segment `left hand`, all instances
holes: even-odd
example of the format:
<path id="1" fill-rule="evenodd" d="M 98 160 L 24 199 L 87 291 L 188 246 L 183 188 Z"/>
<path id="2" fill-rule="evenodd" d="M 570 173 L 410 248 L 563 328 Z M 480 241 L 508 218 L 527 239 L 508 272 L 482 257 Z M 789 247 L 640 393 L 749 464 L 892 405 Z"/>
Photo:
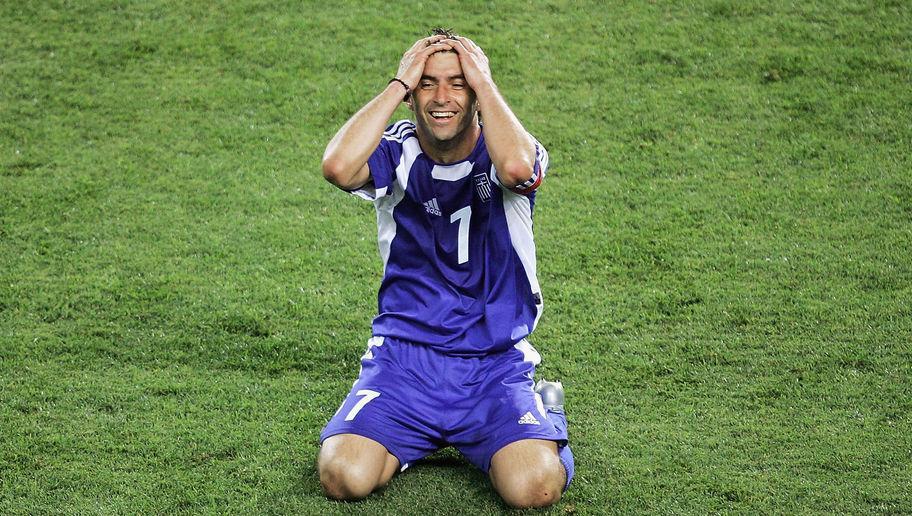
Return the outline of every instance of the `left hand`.
<path id="1" fill-rule="evenodd" d="M 457 37 L 455 41 L 447 40 L 452 43 L 453 50 L 457 52 L 466 81 L 471 88 L 477 92 L 480 88 L 486 84 L 493 83 L 488 59 L 480 47 L 468 38 L 462 37 Z"/>

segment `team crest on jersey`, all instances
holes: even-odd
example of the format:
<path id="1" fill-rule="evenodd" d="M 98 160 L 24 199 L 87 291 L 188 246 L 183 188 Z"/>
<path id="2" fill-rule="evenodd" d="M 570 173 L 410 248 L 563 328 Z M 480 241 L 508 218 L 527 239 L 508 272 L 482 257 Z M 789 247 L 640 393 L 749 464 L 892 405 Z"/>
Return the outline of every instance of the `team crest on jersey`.
<path id="1" fill-rule="evenodd" d="M 482 172 L 473 176 L 475 184 L 476 191 L 479 197 L 484 202 L 491 200 L 491 185 L 486 173 Z"/>

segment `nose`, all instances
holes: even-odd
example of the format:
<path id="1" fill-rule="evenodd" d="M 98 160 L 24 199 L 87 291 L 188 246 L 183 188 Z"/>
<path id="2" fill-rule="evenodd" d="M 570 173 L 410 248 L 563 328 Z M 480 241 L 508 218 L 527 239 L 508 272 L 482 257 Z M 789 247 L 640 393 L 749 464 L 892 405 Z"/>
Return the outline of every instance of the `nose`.
<path id="1" fill-rule="evenodd" d="M 448 90 L 446 86 L 447 85 L 439 84 L 434 91 L 433 101 L 438 104 L 446 104 L 448 97 Z"/>

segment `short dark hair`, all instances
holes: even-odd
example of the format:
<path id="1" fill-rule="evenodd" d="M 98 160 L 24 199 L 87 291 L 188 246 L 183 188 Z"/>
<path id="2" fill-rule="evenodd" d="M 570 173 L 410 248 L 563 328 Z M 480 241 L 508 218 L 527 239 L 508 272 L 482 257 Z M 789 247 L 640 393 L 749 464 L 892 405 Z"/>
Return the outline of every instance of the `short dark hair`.
<path id="1" fill-rule="evenodd" d="M 435 27 L 431 29 L 429 36 L 434 36 L 441 35 L 445 36 L 445 39 L 456 39 L 459 35 L 451 28 Z"/>

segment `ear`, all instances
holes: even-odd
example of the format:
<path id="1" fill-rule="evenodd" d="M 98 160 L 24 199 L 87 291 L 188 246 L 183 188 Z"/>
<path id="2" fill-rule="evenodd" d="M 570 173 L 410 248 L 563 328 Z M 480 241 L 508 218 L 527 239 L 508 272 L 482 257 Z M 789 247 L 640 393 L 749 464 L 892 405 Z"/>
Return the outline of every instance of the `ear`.
<path id="1" fill-rule="evenodd" d="M 412 96 L 411 92 L 405 100 L 405 104 L 406 103 L 410 111 L 414 112 L 413 98 L 413 94 Z"/>

